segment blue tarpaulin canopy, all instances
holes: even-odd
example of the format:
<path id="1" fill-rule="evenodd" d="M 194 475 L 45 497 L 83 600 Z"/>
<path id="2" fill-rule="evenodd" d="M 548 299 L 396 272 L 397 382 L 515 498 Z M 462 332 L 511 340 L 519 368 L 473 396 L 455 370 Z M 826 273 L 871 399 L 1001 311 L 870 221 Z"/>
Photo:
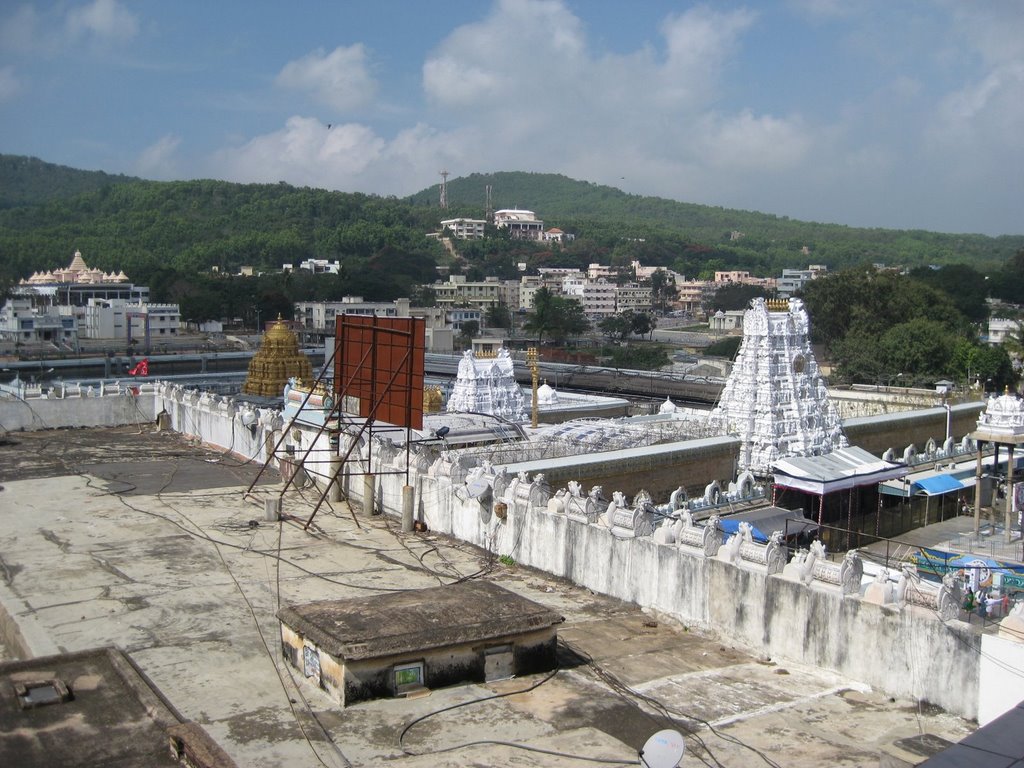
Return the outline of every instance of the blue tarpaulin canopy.
<path id="1" fill-rule="evenodd" d="M 951 475 L 945 474 L 940 474 L 914 481 L 911 487 L 912 493 L 917 494 L 923 493 L 930 496 L 943 494 L 964 489 L 965 485 L 959 480 Z"/>
<path id="2" fill-rule="evenodd" d="M 740 522 L 748 522 L 752 527 L 752 538 L 756 541 L 765 543 L 772 532 L 778 530 L 789 536 L 794 536 L 806 530 L 815 530 L 819 527 L 814 521 L 804 518 L 802 512 L 795 510 L 788 510 L 775 507 L 768 507 L 722 518 L 719 522 L 720 529 L 729 537 L 736 533 Z"/>

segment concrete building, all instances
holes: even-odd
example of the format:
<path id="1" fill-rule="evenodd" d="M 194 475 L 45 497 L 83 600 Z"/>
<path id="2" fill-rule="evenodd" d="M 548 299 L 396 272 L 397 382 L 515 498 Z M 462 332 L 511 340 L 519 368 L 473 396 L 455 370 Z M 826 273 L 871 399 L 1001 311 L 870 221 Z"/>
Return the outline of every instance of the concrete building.
<path id="1" fill-rule="evenodd" d="M 702 315 L 707 301 L 713 293 L 715 286 L 711 281 L 688 280 L 677 280 L 676 285 L 677 295 L 676 304 L 679 309 L 694 316 Z"/>
<path id="2" fill-rule="evenodd" d="M 445 308 L 460 306 L 473 307 L 483 311 L 493 306 L 505 305 L 510 307 L 519 305 L 518 291 L 520 284 L 516 281 L 503 281 L 496 277 L 489 277 L 482 281 L 469 281 L 462 275 L 450 275 L 447 281 L 437 281 L 433 285 L 436 303 Z"/>
<path id="3" fill-rule="evenodd" d="M 507 230 L 513 239 L 542 240 L 544 232 L 544 222 L 536 217 L 536 214 L 532 211 L 520 209 L 503 209 L 494 212 L 494 223 L 497 228 Z"/>
<path id="4" fill-rule="evenodd" d="M 352 315 L 390 317 L 409 317 L 411 308 L 409 299 L 403 298 L 390 302 L 365 302 L 361 296 L 347 296 L 338 301 L 316 301 L 296 302 L 294 306 L 294 317 L 304 328 L 312 330 L 325 330 L 334 331 L 336 315 Z"/>
<path id="5" fill-rule="evenodd" d="M 574 299 L 580 303 L 587 318 L 593 320 L 598 320 L 615 314 L 617 310 L 617 287 L 615 283 L 600 279 L 594 281 L 578 277 L 567 277 L 563 279 L 561 295 Z"/>
<path id="6" fill-rule="evenodd" d="M 49 343 L 67 348 L 74 348 L 78 335 L 78 325 L 70 308 L 44 304 L 38 305 L 31 299 L 24 297 L 16 297 L 7 300 L 0 310 L 0 338 L 18 343 Z"/>
<path id="7" fill-rule="evenodd" d="M 992 345 L 998 345 L 1004 343 L 1008 337 L 1012 336 L 1019 335 L 1022 327 L 1022 322 L 1018 319 L 999 317 L 994 316 L 989 318 L 988 323 L 988 329 L 986 341 Z"/>
<path id="8" fill-rule="evenodd" d="M 482 220 L 463 218 L 457 218 L 440 221 L 442 230 L 446 229 L 450 231 L 452 236 L 458 239 L 482 239 L 485 234 L 486 221 Z"/>
<path id="9" fill-rule="evenodd" d="M 544 606 L 487 581 L 466 581 L 447 586 L 342 600 L 331 600 L 290 606 L 280 611 L 282 649 L 288 662 L 343 707 L 368 699 L 405 696 L 467 682 L 491 682 L 553 669 L 556 663 L 556 627 L 564 618 Z"/>
<path id="10" fill-rule="evenodd" d="M 149 343 L 156 339 L 174 337 L 179 334 L 181 325 L 180 310 L 178 304 L 131 304 L 119 299 L 100 299 L 90 298 L 85 307 L 75 311 L 79 314 L 79 334 L 81 338 L 98 339 L 132 339 Z"/>
<path id="11" fill-rule="evenodd" d="M 342 267 L 340 260 L 331 261 L 324 259 L 320 259 L 310 258 L 299 263 L 298 269 L 306 271 L 315 274 L 340 274 Z M 283 271 L 287 272 L 293 269 L 293 264 L 282 264 Z"/>
<path id="12" fill-rule="evenodd" d="M 616 286 L 616 311 L 650 312 L 652 308 L 652 291 L 650 285 L 641 285 L 637 283 L 629 283 Z"/>
<path id="13" fill-rule="evenodd" d="M 776 288 L 778 299 L 788 299 L 803 288 L 806 283 L 827 272 L 827 265 L 811 265 L 805 270 L 783 269 L 781 277 L 776 279 Z"/>

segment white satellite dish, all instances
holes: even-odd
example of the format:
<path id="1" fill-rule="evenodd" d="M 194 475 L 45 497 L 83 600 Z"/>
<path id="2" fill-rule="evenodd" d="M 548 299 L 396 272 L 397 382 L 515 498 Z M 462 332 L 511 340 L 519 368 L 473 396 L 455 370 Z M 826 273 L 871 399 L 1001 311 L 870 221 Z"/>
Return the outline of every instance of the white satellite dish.
<path id="1" fill-rule="evenodd" d="M 648 768 L 676 768 L 683 758 L 685 751 L 685 742 L 683 736 L 675 730 L 667 729 L 658 732 L 649 737 L 643 748 L 639 751 L 639 764 Z"/>
<path id="2" fill-rule="evenodd" d="M 470 496 L 479 500 L 489 492 L 491 488 L 490 484 L 487 479 L 481 476 L 478 476 L 471 479 L 467 484 L 467 489 Z"/>

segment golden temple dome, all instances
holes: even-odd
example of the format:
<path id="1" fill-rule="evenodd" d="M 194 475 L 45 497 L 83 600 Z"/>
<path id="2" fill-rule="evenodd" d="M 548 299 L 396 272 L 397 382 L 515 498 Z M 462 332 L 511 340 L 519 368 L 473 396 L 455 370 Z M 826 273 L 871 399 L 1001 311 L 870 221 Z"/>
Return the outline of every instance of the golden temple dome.
<path id="1" fill-rule="evenodd" d="M 312 368 L 308 358 L 299 349 L 298 339 L 279 315 L 277 322 L 263 335 L 259 349 L 250 362 L 247 377 L 242 389 L 245 394 L 265 396 L 279 396 L 283 394 L 285 386 L 289 379 L 294 378 L 309 382 L 313 380 Z"/>

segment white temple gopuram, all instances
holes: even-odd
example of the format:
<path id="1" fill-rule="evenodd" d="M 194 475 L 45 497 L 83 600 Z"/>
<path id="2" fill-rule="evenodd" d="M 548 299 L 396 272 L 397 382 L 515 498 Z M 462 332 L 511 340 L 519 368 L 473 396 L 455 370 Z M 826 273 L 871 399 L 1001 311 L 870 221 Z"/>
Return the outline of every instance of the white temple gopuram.
<path id="1" fill-rule="evenodd" d="M 760 298 L 752 301 L 743 318 L 743 338 L 733 370 L 709 419 L 712 430 L 737 436 L 742 442 L 737 469 L 763 476 L 769 474 L 772 464 L 780 458 L 823 455 L 848 445 L 837 409 L 828 398 L 826 386 L 811 349 L 808 316 L 800 299 L 790 299 L 786 302 L 768 302 Z"/>
<path id="2" fill-rule="evenodd" d="M 513 361 L 507 349 L 501 347 L 495 357 L 477 358 L 471 350 L 466 351 L 458 367 L 457 378 L 447 404 L 447 412 L 471 412 L 488 414 L 516 422 L 525 420 L 526 408 L 524 396 L 514 376 Z"/>

